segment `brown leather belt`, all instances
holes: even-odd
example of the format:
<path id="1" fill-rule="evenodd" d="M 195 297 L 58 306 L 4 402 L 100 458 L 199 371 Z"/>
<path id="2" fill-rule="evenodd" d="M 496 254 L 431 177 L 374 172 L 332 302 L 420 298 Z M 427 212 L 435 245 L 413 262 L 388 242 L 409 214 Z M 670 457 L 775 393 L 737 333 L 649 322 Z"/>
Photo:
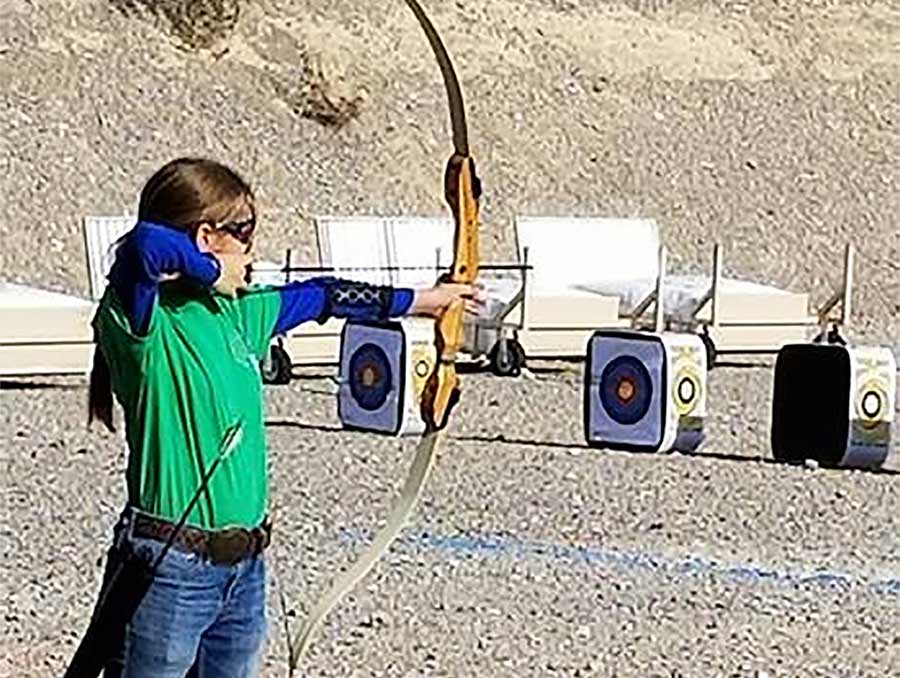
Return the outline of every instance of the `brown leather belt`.
<path id="1" fill-rule="evenodd" d="M 268 547 L 271 541 L 271 523 L 267 520 L 260 526 L 252 529 L 240 528 L 229 528 L 221 530 L 208 530 L 184 525 L 179 531 L 173 543 L 173 548 L 199 555 L 218 565 L 234 565 L 244 560 L 258 556 Z M 167 542 L 177 526 L 173 523 L 140 513 L 135 513 L 132 531 L 133 536 Z"/>

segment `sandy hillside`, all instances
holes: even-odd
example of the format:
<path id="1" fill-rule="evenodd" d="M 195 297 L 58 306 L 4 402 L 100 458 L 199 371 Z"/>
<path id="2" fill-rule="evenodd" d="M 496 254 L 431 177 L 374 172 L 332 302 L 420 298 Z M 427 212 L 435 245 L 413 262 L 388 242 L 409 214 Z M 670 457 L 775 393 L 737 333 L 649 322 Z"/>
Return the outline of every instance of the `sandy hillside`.
<path id="1" fill-rule="evenodd" d="M 456 62 L 467 100 L 472 141 L 486 188 L 485 223 L 498 256 L 512 256 L 511 218 L 516 214 L 642 215 L 659 219 L 680 268 L 709 260 L 714 240 L 726 244 L 730 272 L 823 296 L 836 281 L 842 246 L 850 239 L 860 248 L 858 329 L 899 336 L 900 262 L 896 149 L 898 141 L 898 10 L 891 2 L 635 2 L 628 4 L 493 0 L 485 3 L 431 3 L 430 11 Z M 441 214 L 438 183 L 449 143 L 444 93 L 426 42 L 402 2 L 258 2 L 243 2 L 232 30 L 234 2 L 193 2 L 211 30 L 186 35 L 209 48 L 187 53 L 161 20 L 117 2 L 5 2 L 0 13 L 0 135 L 5 216 L 0 227 L 0 249 L 5 275 L 80 292 L 86 287 L 79 219 L 87 214 L 130 212 L 141 183 L 158 164 L 178 153 L 204 153 L 232 162 L 256 183 L 265 210 L 272 254 L 288 243 L 301 249 L 311 236 L 306 216 L 327 213 Z M 339 131 L 302 116 L 323 112 L 320 85 L 333 103 L 358 102 L 358 116 Z"/>

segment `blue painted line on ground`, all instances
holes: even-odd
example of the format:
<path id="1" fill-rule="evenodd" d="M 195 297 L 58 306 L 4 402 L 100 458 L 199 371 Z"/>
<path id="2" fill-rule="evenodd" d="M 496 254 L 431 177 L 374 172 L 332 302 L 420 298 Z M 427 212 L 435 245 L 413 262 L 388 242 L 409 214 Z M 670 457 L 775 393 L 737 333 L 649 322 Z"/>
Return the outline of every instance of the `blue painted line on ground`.
<path id="1" fill-rule="evenodd" d="M 829 567 L 821 567 L 807 572 L 775 569 L 748 563 L 725 563 L 698 556 L 678 558 L 652 553 L 560 544 L 549 542 L 526 541 L 504 536 L 489 536 L 467 535 L 447 536 L 422 533 L 412 536 L 399 538 L 394 545 L 407 550 L 436 551 L 462 556 L 504 557 L 516 560 L 544 560 L 565 562 L 582 566 L 645 571 L 673 576 L 710 576 L 751 584 L 772 583 L 796 587 L 809 586 L 832 589 L 864 588 L 881 595 L 900 596 L 900 578 L 892 577 L 880 579 L 837 571 Z M 346 543 L 358 545 L 368 541 L 369 536 L 358 530 L 341 530 L 339 538 Z"/>

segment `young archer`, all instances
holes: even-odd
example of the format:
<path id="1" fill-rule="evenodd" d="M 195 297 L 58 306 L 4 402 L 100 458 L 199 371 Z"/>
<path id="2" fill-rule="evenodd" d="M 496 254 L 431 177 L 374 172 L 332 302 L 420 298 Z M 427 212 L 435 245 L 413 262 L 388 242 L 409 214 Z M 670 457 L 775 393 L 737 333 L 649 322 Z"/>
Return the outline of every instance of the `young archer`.
<path id="1" fill-rule="evenodd" d="M 257 226 L 253 192 L 246 182 L 230 168 L 207 159 L 183 158 L 167 163 L 148 180 L 141 194 L 137 224 L 120 243 L 94 322 L 97 346 L 90 387 L 90 414 L 113 431 L 113 399 L 123 409 L 127 447 L 127 504 L 115 528 L 105 580 L 126 552 L 150 562 L 158 557 L 219 451 L 223 435 L 240 420 L 242 431 L 232 452 L 221 462 L 156 571 L 146 595 L 115 641 L 115 657 L 106 665 L 106 678 L 180 678 L 187 675 L 241 678 L 257 675 L 266 633 L 266 581 L 264 552 L 269 543 L 267 462 L 263 392 L 259 364 L 274 337 L 308 321 L 323 322 L 329 318 L 384 319 L 415 314 L 437 316 L 450 304 L 462 298 L 471 311 L 479 307 L 472 286 L 447 284 L 419 290 L 370 285 L 326 276 L 276 287 L 246 289 L 245 274 Z"/>

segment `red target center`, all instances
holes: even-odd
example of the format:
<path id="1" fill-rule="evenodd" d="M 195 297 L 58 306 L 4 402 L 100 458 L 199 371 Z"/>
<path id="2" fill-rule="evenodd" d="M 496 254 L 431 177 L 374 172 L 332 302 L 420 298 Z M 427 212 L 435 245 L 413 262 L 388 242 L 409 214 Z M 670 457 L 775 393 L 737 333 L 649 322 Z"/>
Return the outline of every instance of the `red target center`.
<path id="1" fill-rule="evenodd" d="M 365 387 L 370 387 L 376 383 L 378 375 L 377 374 L 377 370 L 371 366 L 366 366 L 362 371 L 360 377 L 360 381 Z"/>
<path id="2" fill-rule="evenodd" d="M 628 403 L 634 398 L 636 391 L 635 383 L 630 379 L 622 379 L 617 386 L 616 393 L 617 397 L 624 403 Z"/>

